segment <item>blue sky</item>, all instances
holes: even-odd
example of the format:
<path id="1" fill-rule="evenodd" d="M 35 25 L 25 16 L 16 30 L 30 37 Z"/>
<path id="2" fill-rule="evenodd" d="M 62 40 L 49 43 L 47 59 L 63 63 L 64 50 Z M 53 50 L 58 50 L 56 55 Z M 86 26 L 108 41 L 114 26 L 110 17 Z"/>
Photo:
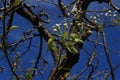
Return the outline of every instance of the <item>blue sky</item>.
<path id="1" fill-rule="evenodd" d="M 33 27 L 27 20 L 16 14 L 15 13 L 15 17 L 13 25 L 18 26 L 20 27 L 17 30 L 11 31 L 8 37 L 9 42 L 19 41 L 18 40 L 23 37 L 22 36 L 23 32 L 27 30 L 28 29 Z M 120 53 L 120 48 L 119 50 L 120 45 L 119 38 L 120 40 L 119 34 L 120 36 L 120 28 L 118 27 L 114 27 L 116 28 L 107 28 L 104 30 L 106 33 L 106 37 L 108 41 L 107 40 L 108 45 L 108 49 L 109 48 L 117 52 L 119 51 Z M 51 26 L 55 25 L 56 23 L 60 23 L 62 19 L 59 20 L 55 17 L 54 16 L 55 14 L 60 12 L 55 6 L 49 5 L 45 3 L 44 3 L 39 7 L 43 8 L 45 7 L 48 11 L 48 13 L 50 13 L 51 22 L 47 27 L 51 32 Z M 29 61 L 33 60 L 33 62 L 36 58 L 38 53 L 38 48 L 34 47 L 30 47 L 34 49 L 32 49 L 28 52 L 22 57 L 23 61 L 21 62 L 24 64 L 25 68 L 32 66 L 31 62 Z M 86 53 L 85 53 L 83 49 L 81 51 L 80 62 L 76 64 L 73 68 L 71 72 L 71 76 L 75 75 L 77 72 L 77 74 L 85 67 L 85 63 L 87 63 L 87 58 L 89 58 Z M 47 46 L 45 42 L 44 41 L 43 56 L 49 63 L 45 70 L 43 76 L 44 74 L 44 79 L 46 80 L 46 79 L 48 76 L 50 71 L 53 66 L 53 60 L 50 53 L 45 51 L 47 50 L 46 46 Z M 109 68 L 108 65 L 109 64 L 105 61 L 106 59 L 105 54 L 103 48 L 100 46 L 98 46 L 97 49 L 98 55 L 96 56 L 100 59 L 100 63 L 98 69 L 99 70 L 105 70 Z M 9 80 L 8 77 L 9 77 L 11 73 L 5 58 L 4 57 L 3 53 L 1 51 L 0 56 L 2 56 L 3 57 L 0 62 L 0 66 L 6 67 L 6 71 L 4 72 L 0 72 L 0 80 Z M 114 66 L 120 63 L 120 54 L 115 53 L 111 52 L 110 51 L 111 58 L 114 65 Z M 92 3 L 94 4 L 91 4 L 89 9 L 102 9 L 103 7 L 107 8 L 109 6 L 104 4 L 96 5 L 96 3 Z M 94 44 L 86 41 L 85 42 L 84 48 L 91 52 L 92 53 Z M 21 53 L 25 51 L 25 48 L 28 43 L 29 42 L 25 42 L 25 45 L 21 44 L 20 48 L 17 51 Z M 39 38 L 36 38 L 31 41 L 33 41 L 32 45 L 37 46 L 39 46 Z M 116 73 L 116 80 L 119 80 L 120 76 L 120 70 L 118 70 L 114 73 Z M 95 31 L 93 35 L 88 38 L 92 39 L 95 39 L 96 33 Z M 120 2 L 116 0 L 114 0 L 114 3 L 119 6 L 120 6 L 118 3 Z M 38 76 L 34 78 L 36 79 L 34 80 L 41 80 L 37 77 L 40 77 Z M 39 11 L 37 9 L 33 11 L 39 13 Z M 32 5 L 37 4 L 36 1 L 34 4 L 34 1 Z M 111 44 L 114 40 L 116 42 L 112 44 Z M 37 33 L 36 31 L 33 32 Z M 1 22 L 0 25 L 1 27 Z M 84 80 L 83 78 L 82 80 Z M 112 45 L 109 45 L 110 44 Z"/>

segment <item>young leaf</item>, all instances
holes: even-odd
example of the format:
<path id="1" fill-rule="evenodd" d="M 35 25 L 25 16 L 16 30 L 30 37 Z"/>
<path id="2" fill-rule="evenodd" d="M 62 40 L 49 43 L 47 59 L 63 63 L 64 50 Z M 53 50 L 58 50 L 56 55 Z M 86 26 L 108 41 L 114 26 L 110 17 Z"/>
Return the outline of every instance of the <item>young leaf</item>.
<path id="1" fill-rule="evenodd" d="M 11 5 L 14 7 L 18 6 L 22 1 L 20 0 L 15 0 L 15 2 Z"/>
<path id="2" fill-rule="evenodd" d="M 79 37 L 77 34 L 73 33 L 71 34 L 70 35 L 70 39 L 73 40 L 80 38 Z"/>
<path id="3" fill-rule="evenodd" d="M 76 43 L 85 44 L 83 43 L 85 42 L 80 39 L 76 39 L 74 40 Z"/>
<path id="4" fill-rule="evenodd" d="M 47 45 L 48 43 L 48 50 L 52 49 L 53 47 L 54 38 L 52 37 L 48 40 Z"/>
<path id="5" fill-rule="evenodd" d="M 75 49 L 73 45 L 69 42 L 67 42 L 66 45 L 67 50 L 71 53 L 77 53 L 78 52 L 77 49 Z"/>
<path id="6" fill-rule="evenodd" d="M 27 72 L 26 73 L 26 79 L 28 80 L 32 80 L 32 76 L 31 73 Z"/>
<path id="7" fill-rule="evenodd" d="M 19 28 L 19 26 L 12 26 L 11 25 L 10 30 L 15 30 Z"/>
<path id="8" fill-rule="evenodd" d="M 68 51 L 72 53 L 71 48 L 72 46 L 68 41 L 65 45 Z"/>
<path id="9" fill-rule="evenodd" d="M 62 38 L 63 40 L 67 38 L 68 34 L 68 32 L 64 32 L 62 35 Z"/>

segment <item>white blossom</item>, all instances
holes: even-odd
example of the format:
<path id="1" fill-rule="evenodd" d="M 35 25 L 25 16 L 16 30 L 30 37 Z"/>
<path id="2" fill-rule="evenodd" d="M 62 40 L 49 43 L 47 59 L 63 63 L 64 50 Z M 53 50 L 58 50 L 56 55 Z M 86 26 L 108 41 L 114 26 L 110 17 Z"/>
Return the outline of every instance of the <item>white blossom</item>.
<path id="1" fill-rule="evenodd" d="M 58 24 L 55 24 L 57 27 L 61 25 Z"/>
<path id="2" fill-rule="evenodd" d="M 64 23 L 64 26 L 68 26 L 68 24 L 66 23 Z"/>
<path id="3" fill-rule="evenodd" d="M 109 13 L 105 13 L 105 16 L 109 16 Z"/>
<path id="4" fill-rule="evenodd" d="M 95 15 L 93 18 L 93 19 L 97 19 Z"/>
<path id="5" fill-rule="evenodd" d="M 68 24 L 66 23 L 63 24 L 66 29 L 68 28 Z"/>
<path id="6" fill-rule="evenodd" d="M 99 21 L 96 20 L 93 22 L 97 23 Z"/>
<path id="7" fill-rule="evenodd" d="M 57 29 L 55 28 L 52 30 L 55 32 L 57 32 Z"/>
<path id="8" fill-rule="evenodd" d="M 109 10 L 108 13 L 111 13 L 113 11 Z"/>
<path id="9" fill-rule="evenodd" d="M 59 29 L 61 28 L 61 24 L 56 24 L 56 28 Z"/>
<path id="10" fill-rule="evenodd" d="M 118 14 L 113 14 L 114 17 L 118 16 L 116 15 Z"/>

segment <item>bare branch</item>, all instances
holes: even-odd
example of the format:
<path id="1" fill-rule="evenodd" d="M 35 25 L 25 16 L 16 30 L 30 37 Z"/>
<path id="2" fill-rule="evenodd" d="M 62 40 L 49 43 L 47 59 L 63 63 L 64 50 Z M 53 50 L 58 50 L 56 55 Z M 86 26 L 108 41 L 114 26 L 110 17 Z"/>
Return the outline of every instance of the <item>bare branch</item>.
<path id="1" fill-rule="evenodd" d="M 106 55 L 107 60 L 111 71 L 112 80 L 115 80 L 114 71 L 114 70 L 110 57 L 109 52 L 107 48 L 107 46 L 105 34 L 106 33 L 102 32 L 103 40 L 104 48 Z M 107 80 L 107 77 L 106 78 Z"/>

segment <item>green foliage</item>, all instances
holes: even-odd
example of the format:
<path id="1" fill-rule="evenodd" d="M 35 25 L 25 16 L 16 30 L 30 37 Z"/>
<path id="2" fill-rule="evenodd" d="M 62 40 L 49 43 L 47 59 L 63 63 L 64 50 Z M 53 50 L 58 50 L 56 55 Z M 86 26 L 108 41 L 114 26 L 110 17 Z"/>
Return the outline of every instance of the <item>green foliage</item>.
<path id="1" fill-rule="evenodd" d="M 84 44 L 84 42 L 79 38 L 78 34 L 72 33 L 70 35 L 70 40 L 71 40 L 75 43 Z"/>
<path id="2" fill-rule="evenodd" d="M 65 47 L 66 45 L 67 50 L 71 53 L 77 53 L 78 52 L 77 49 L 76 50 L 71 42 L 66 42 Z"/>
<path id="3" fill-rule="evenodd" d="M 64 32 L 61 37 L 62 37 L 63 41 L 64 40 L 67 38 L 68 34 L 68 32 Z"/>
<path id="4" fill-rule="evenodd" d="M 21 3 L 21 0 L 15 0 L 13 4 L 12 3 L 12 7 L 16 7 L 17 6 Z"/>
<path id="5" fill-rule="evenodd" d="M 79 38 L 79 36 L 77 34 L 73 33 L 71 33 L 70 36 L 70 40 L 76 41 L 74 40 Z"/>
<path id="6" fill-rule="evenodd" d="M 88 29 L 87 34 L 91 35 L 92 33 L 93 35 L 93 31 L 89 30 Z"/>
<path id="7" fill-rule="evenodd" d="M 30 72 L 27 71 L 26 74 L 26 80 L 32 80 L 32 76 Z"/>
<path id="8" fill-rule="evenodd" d="M 49 50 L 53 48 L 54 38 L 53 37 L 49 38 L 49 39 L 47 43 L 48 45 L 47 50 Z"/>

